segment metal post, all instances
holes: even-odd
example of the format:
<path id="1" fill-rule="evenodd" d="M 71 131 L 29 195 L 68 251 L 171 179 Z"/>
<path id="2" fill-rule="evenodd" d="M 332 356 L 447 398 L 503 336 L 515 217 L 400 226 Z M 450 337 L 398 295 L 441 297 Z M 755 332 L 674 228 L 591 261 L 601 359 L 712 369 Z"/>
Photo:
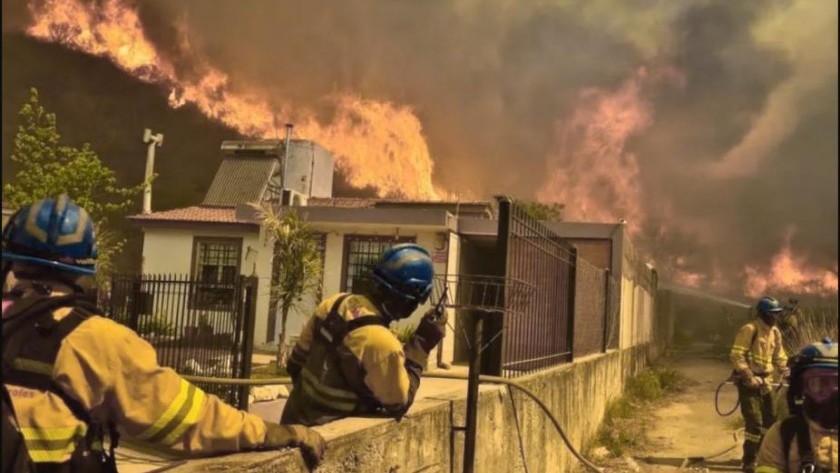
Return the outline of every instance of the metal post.
<path id="1" fill-rule="evenodd" d="M 241 293 L 237 296 L 242 298 L 243 303 L 240 309 L 244 317 L 243 332 L 242 367 L 241 378 L 248 379 L 251 375 L 251 367 L 254 344 L 257 293 L 258 287 L 258 278 L 254 276 L 248 277 L 240 277 L 240 288 L 244 285 L 244 294 Z M 247 411 L 249 388 L 246 386 L 244 386 L 239 389 L 238 409 Z"/>
<path id="2" fill-rule="evenodd" d="M 484 315 L 479 312 L 474 312 L 475 316 L 475 321 L 473 335 L 471 343 L 472 347 L 469 368 L 467 393 L 466 418 L 463 473 L 472 473 L 474 470 L 475 456 L 475 449 L 477 433 L 477 423 L 479 384 L 479 378 L 481 366 L 481 349 L 483 342 L 483 325 Z"/>
<path id="3" fill-rule="evenodd" d="M 568 277 L 569 277 L 568 286 L 568 299 L 567 304 L 568 324 L 566 336 L 568 349 L 570 353 L 569 360 L 574 360 L 574 341 L 575 315 L 576 293 L 576 278 L 578 259 L 578 252 L 577 248 L 573 246 L 570 252 L 570 261 Z"/>
<path id="4" fill-rule="evenodd" d="M 146 182 L 143 194 L 143 204 L 142 213 L 147 214 L 151 213 L 151 184 L 150 179 L 153 177 L 154 169 L 155 147 L 160 147 L 162 144 L 164 135 L 160 133 L 153 135 L 151 130 L 147 128 L 144 131 L 143 139 L 144 143 L 147 143 L 147 150 L 145 174 L 144 178 Z"/>
<path id="5" fill-rule="evenodd" d="M 603 352 L 606 353 L 609 347 L 609 332 L 611 296 L 610 295 L 610 270 L 605 268 L 605 290 L 604 294 L 605 308 L 604 313 L 603 346 Z"/>

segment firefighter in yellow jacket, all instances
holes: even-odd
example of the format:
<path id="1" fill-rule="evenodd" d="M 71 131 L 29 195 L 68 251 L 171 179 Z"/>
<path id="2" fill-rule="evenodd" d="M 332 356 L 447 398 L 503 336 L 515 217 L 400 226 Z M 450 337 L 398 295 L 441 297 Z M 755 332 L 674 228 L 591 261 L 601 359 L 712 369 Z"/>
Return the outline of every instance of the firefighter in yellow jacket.
<path id="1" fill-rule="evenodd" d="M 829 338 L 820 342 L 807 345 L 794 358 L 787 400 L 791 416 L 773 425 L 768 432 L 762 443 L 758 456 L 756 473 L 838 473 L 838 412 L 840 400 L 838 396 L 838 344 Z"/>
<path id="2" fill-rule="evenodd" d="M 214 454 L 284 447 L 300 447 L 308 463 L 314 464 L 323 456 L 324 440 L 315 432 L 303 426 L 279 426 L 232 407 L 181 378 L 173 370 L 157 365 L 155 349 L 129 329 L 97 314 L 96 307 L 82 301 L 83 285 L 93 276 L 97 249 L 91 220 L 87 212 L 62 195 L 56 199 L 45 199 L 24 207 L 14 215 L 3 232 L 3 370 L 5 420 L 7 398 L 11 400 L 19 441 L 16 453 L 7 443 L 6 426 L 4 422 L 3 456 L 4 472 L 8 462 L 34 463 L 39 471 L 116 471 L 113 448 L 119 432 L 157 446 L 195 454 Z M 106 433 L 112 437 L 110 455 L 101 447 Z"/>
<path id="3" fill-rule="evenodd" d="M 762 297 L 756 306 L 758 317 L 741 327 L 736 336 L 730 354 L 730 359 L 738 378 L 738 390 L 742 416 L 745 421 L 745 435 L 742 460 L 743 471 L 752 473 L 755 469 L 756 456 L 764 433 L 775 421 L 774 403 L 771 388 L 772 376 L 783 377 L 788 375 L 787 358 L 783 347 L 781 331 L 776 327 L 777 318 L 783 312 L 783 307 L 777 300 L 770 297 Z"/>
<path id="4" fill-rule="evenodd" d="M 384 251 L 372 272 L 372 284 L 355 294 L 338 294 L 323 301 L 308 320 L 287 364 L 287 369 L 293 379 L 294 386 L 281 418 L 281 423 L 298 423 L 306 425 L 319 425 L 342 417 L 380 413 L 399 418 L 412 404 L 430 350 L 440 342 L 446 322 L 445 313 L 440 308 L 430 310 L 421 320 L 412 339 L 402 345 L 387 327 L 391 322 L 408 317 L 428 299 L 432 287 L 433 265 L 426 249 L 414 244 L 401 244 Z"/>

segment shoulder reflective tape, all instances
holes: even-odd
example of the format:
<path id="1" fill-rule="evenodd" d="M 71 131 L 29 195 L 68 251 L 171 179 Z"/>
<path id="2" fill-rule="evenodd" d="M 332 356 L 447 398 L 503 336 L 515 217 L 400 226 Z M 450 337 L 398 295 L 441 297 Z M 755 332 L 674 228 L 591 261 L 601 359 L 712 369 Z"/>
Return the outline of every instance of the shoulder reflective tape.
<path id="1" fill-rule="evenodd" d="M 761 465 L 763 466 L 759 466 L 755 469 L 755 473 L 784 473 L 784 470 L 771 466 Z"/>
<path id="2" fill-rule="evenodd" d="M 22 427 L 20 430 L 31 459 L 36 463 L 53 462 L 62 462 L 68 459 L 76 447 L 77 443 L 83 440 L 87 430 L 87 428 L 83 423 L 73 427 L 59 428 L 48 428 Z"/>
<path id="3" fill-rule="evenodd" d="M 170 444 L 177 440 L 185 431 L 189 427 L 197 422 L 199 412 L 206 399 L 205 393 L 195 386 L 182 379 L 178 395 L 162 415 L 148 428 L 137 437 L 150 442 Z"/>

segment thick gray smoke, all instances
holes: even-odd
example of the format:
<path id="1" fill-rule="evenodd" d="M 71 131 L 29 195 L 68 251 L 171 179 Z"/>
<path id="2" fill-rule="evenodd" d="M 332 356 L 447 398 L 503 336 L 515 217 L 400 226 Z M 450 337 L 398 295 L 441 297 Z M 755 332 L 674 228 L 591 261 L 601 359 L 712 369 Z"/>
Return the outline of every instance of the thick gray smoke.
<path id="1" fill-rule="evenodd" d="M 742 289 L 744 266 L 765 267 L 787 242 L 807 266 L 837 272 L 838 225 L 837 2 L 802 0 L 731 1 L 613 0 L 486 0 L 307 2 L 192 0 L 186 1 L 152 0 L 137 4 L 148 37 L 187 74 L 196 67 L 192 59 L 178 58 L 188 41 L 191 49 L 231 76 L 235 87 L 260 91 L 280 102 L 317 106 L 323 97 L 338 91 L 410 106 L 421 120 L 435 164 L 435 183 L 446 189 L 467 189 L 478 198 L 504 192 L 531 200 L 545 184 L 548 158 L 557 154 L 557 128 L 574 115 L 582 91 L 615 92 L 641 67 L 672 70 L 682 78 L 678 86 L 662 81 L 649 81 L 639 89 L 652 121 L 620 143 L 638 164 L 638 175 L 633 178 L 644 215 L 615 214 L 641 223 L 638 245 L 651 249 L 661 267 L 671 265 L 681 255 L 683 271 L 706 274 L 730 291 Z"/>

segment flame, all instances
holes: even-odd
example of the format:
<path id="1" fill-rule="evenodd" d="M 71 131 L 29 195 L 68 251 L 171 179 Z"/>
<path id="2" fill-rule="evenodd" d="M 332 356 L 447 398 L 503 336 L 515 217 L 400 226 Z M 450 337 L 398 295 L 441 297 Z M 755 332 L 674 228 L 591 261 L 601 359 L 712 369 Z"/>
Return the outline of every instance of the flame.
<path id="1" fill-rule="evenodd" d="M 321 144 L 334 154 L 337 166 L 346 174 L 349 183 L 355 187 L 372 187 L 382 196 L 422 199 L 435 199 L 439 195 L 431 179 L 434 165 L 419 120 L 410 108 L 373 100 L 354 98 L 348 94 L 334 94 L 323 99 L 335 106 L 336 112 L 331 122 L 324 124 L 315 119 L 315 113 L 305 108 L 273 103 L 265 97 L 233 90 L 229 76 L 211 65 L 193 50 L 182 29 L 178 28 L 180 53 L 190 60 L 199 73 L 184 77 L 156 48 L 146 37 L 136 8 L 122 0 L 104 0 L 86 3 L 80 0 L 45 0 L 28 4 L 33 23 L 27 28 L 27 34 L 44 41 L 58 43 L 72 49 L 108 59 L 123 70 L 142 81 L 160 85 L 170 90 L 168 100 L 173 109 L 191 103 L 209 117 L 225 124 L 247 136 L 265 138 L 274 137 L 276 130 L 276 115 L 284 116 L 295 122 L 300 134 Z"/>
<path id="2" fill-rule="evenodd" d="M 635 235 L 640 229 L 644 217 L 638 180 L 639 168 L 636 156 L 626 150 L 627 139 L 652 125 L 652 110 L 642 97 L 642 83 L 647 77 L 646 68 L 640 68 L 615 91 L 593 88 L 585 89 L 580 93 L 578 106 L 570 118 L 557 124 L 558 151 L 548 161 L 548 178 L 536 194 L 540 201 L 564 203 L 565 220 L 617 223 L 620 218 L 626 218 L 629 232 Z"/>
<path id="3" fill-rule="evenodd" d="M 745 291 L 750 297 L 758 297 L 767 293 L 776 291 L 787 293 L 821 295 L 836 294 L 838 290 L 838 273 L 836 264 L 833 270 L 822 269 L 807 266 L 806 259 L 793 254 L 788 242 L 772 259 L 769 267 L 748 266 L 744 268 L 744 274 L 746 278 Z"/>

